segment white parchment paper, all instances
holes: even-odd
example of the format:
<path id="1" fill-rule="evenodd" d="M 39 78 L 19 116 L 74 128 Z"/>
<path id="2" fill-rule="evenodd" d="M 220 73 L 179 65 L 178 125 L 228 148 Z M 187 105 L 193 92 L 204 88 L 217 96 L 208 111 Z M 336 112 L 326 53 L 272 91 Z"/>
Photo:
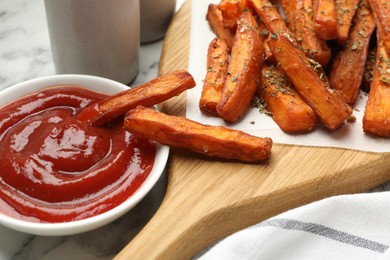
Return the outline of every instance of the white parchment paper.
<path id="1" fill-rule="evenodd" d="M 373 152 L 390 152 L 390 139 L 369 136 L 364 133 L 362 127 L 362 119 L 367 98 L 367 94 L 363 92 L 359 94 L 355 108 L 353 113 L 356 118 L 356 122 L 352 123 L 346 123 L 339 129 L 333 132 L 329 131 L 319 123 L 318 127 L 312 133 L 295 135 L 284 133 L 277 125 L 270 116 L 261 113 L 255 108 L 249 108 L 248 112 L 240 121 L 230 125 L 219 118 L 202 113 L 199 108 L 199 101 L 207 69 L 206 65 L 208 45 L 215 36 L 211 30 L 205 17 L 209 3 L 218 3 L 220 0 L 198 0 L 192 1 L 191 18 L 191 33 L 190 46 L 189 71 L 193 76 L 197 84 L 195 88 L 187 91 L 187 101 L 186 114 L 187 118 L 209 125 L 220 125 L 243 131 L 257 136 L 266 137 L 271 137 L 275 143 L 284 144 L 290 144 L 312 146 L 337 147 Z"/>

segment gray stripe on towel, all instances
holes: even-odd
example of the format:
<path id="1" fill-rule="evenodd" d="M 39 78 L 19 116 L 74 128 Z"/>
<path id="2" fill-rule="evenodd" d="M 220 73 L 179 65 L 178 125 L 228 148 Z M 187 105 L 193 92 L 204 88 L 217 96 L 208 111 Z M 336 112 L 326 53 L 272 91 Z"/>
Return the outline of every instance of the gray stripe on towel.
<path id="1" fill-rule="evenodd" d="M 318 235 L 332 239 L 336 241 L 355 246 L 367 249 L 378 252 L 383 253 L 389 248 L 389 246 L 357 236 L 353 235 L 328 227 L 314 223 L 309 223 L 290 219 L 280 218 L 273 218 L 260 223 L 254 227 L 268 226 L 281 228 L 289 230 L 298 230 Z"/>

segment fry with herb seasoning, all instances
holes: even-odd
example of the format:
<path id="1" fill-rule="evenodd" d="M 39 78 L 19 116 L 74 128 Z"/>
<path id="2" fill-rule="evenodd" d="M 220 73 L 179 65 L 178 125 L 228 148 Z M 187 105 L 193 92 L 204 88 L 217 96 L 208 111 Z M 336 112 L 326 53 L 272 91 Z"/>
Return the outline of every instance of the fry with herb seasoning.
<path id="1" fill-rule="evenodd" d="M 313 14 L 312 10 L 313 8 L 312 4 L 312 0 L 282 0 L 282 6 L 287 18 L 287 24 L 289 28 L 295 36 L 297 40 L 301 46 L 307 57 L 309 57 L 317 61 L 324 67 L 328 64 L 331 56 L 331 51 L 324 40 L 318 38 L 318 37 L 314 30 Z"/>
<path id="2" fill-rule="evenodd" d="M 385 137 L 390 137 L 390 57 L 380 36 L 378 38 L 378 45 L 376 62 L 374 70 L 373 79 L 371 83 L 363 119 L 363 129 L 365 133 L 376 136 Z"/>
<path id="3" fill-rule="evenodd" d="M 295 31 L 295 20 L 298 16 L 297 10 L 300 8 L 298 8 L 299 0 L 280 0 L 279 2 L 285 15 L 285 22 L 287 27 L 293 32 Z"/>
<path id="4" fill-rule="evenodd" d="M 241 16 L 238 22 L 237 30 L 225 81 L 221 103 L 220 101 L 216 108 L 218 115 L 226 121 L 231 122 L 235 122 L 245 113 L 256 90 L 256 87 L 259 81 L 259 77 L 261 66 L 263 59 L 263 41 L 260 36 L 259 27 L 253 15 L 249 12 L 244 12 Z"/>
<path id="5" fill-rule="evenodd" d="M 318 117 L 328 129 L 333 130 L 339 128 L 348 117 L 352 114 L 352 110 L 335 91 L 329 88 L 329 85 L 325 78 L 321 79 L 317 72 L 312 67 L 308 59 L 305 55 L 294 43 L 290 41 L 288 36 L 282 34 L 277 37 L 273 37 L 267 41 L 277 61 L 290 79 L 294 86 L 308 104 L 314 111 Z"/>
<path id="6" fill-rule="evenodd" d="M 268 0 L 249 0 L 253 8 L 257 14 L 261 19 L 261 20 L 265 25 L 270 33 L 273 34 L 277 34 L 282 32 L 286 33 L 291 34 L 291 32 L 286 25 L 286 24 L 278 11 L 277 7 L 274 5 Z"/>
<path id="7" fill-rule="evenodd" d="M 390 4 L 388 0 L 370 0 L 368 1 L 371 7 L 375 17 L 378 34 L 381 39 L 385 48 L 389 55 L 390 53 Z"/>
<path id="8" fill-rule="evenodd" d="M 218 5 L 218 9 L 221 11 L 222 15 L 223 24 L 225 28 L 231 29 L 235 30 L 237 26 L 237 21 L 241 15 L 244 11 L 244 10 L 248 8 L 246 0 L 221 0 L 219 4 Z"/>
<path id="9" fill-rule="evenodd" d="M 218 38 L 225 40 L 229 48 L 231 49 L 233 45 L 234 41 L 235 31 L 224 27 L 222 18 L 222 14 L 217 5 L 213 4 L 208 5 L 208 10 L 206 16 L 206 20 L 208 21 L 211 28 L 214 32 Z"/>
<path id="10" fill-rule="evenodd" d="M 348 104 L 352 106 L 354 105 L 360 89 L 368 53 L 371 36 L 375 28 L 375 21 L 371 10 L 366 0 L 361 0 L 354 20 L 354 24 L 349 35 L 349 38 L 343 49 L 336 56 L 333 63 L 330 75 L 330 84 L 332 88 L 336 89 L 346 102 Z"/>
<path id="11" fill-rule="evenodd" d="M 273 37 L 271 35 L 277 34 L 283 32 L 287 34 L 292 35 L 292 34 L 290 30 L 287 26 L 284 20 L 278 11 L 277 6 L 273 5 L 269 0 L 248 0 L 252 7 L 255 11 L 257 15 L 261 18 L 261 22 L 260 27 L 262 32 L 267 31 L 267 38 Z M 264 41 L 265 60 L 272 62 L 276 61 L 275 60 L 272 53 L 269 48 L 268 44 Z M 292 41 L 296 39 L 292 36 L 291 37 Z M 265 33 L 262 34 L 265 35 Z"/>
<path id="12" fill-rule="evenodd" d="M 344 44 L 348 38 L 349 33 L 356 11 L 358 8 L 359 0 L 334 0 L 335 2 L 337 14 L 337 42 L 340 44 Z"/>
<path id="13" fill-rule="evenodd" d="M 160 76 L 140 85 L 121 92 L 115 95 L 110 96 L 81 110 L 81 112 L 77 114 L 77 118 L 81 121 L 84 121 L 96 126 L 100 126 L 111 122 L 119 117 L 124 115 L 129 110 L 139 105 L 148 106 L 152 106 L 167 100 L 172 97 L 178 95 L 184 91 L 195 86 L 196 84 L 192 76 L 186 70 L 177 70 Z"/>
<path id="14" fill-rule="evenodd" d="M 283 131 L 290 133 L 300 133 L 312 131 L 315 127 L 317 120 L 317 118 L 313 110 L 307 104 L 300 95 L 294 88 L 288 78 L 279 66 L 274 65 L 264 64 L 262 70 L 261 85 L 259 85 L 259 96 L 265 101 L 267 110 L 272 113 L 272 117 L 274 120 Z"/>
<path id="15" fill-rule="evenodd" d="M 219 126 L 212 126 L 204 125 L 186 118 L 168 115 L 158 112 L 153 109 L 139 106 L 126 114 L 124 121 L 125 128 L 130 132 L 150 139 L 166 145 L 188 149 L 207 156 L 238 160 L 251 163 L 258 162 L 268 159 L 271 153 L 272 139 L 252 136 L 243 132 Z"/>
<path id="16" fill-rule="evenodd" d="M 222 1 L 218 4 L 218 8 L 221 12 L 222 16 L 223 26 L 226 28 L 235 30 L 237 26 L 237 22 L 238 18 L 242 12 L 240 8 L 240 0 L 220 0 Z"/>
<path id="17" fill-rule="evenodd" d="M 283 33 L 290 36 L 290 40 L 297 44 L 301 44 L 306 55 L 316 60 L 325 67 L 330 58 L 330 50 L 324 41 L 320 40 L 314 32 L 314 26 L 311 13 L 311 0 L 305 1 L 284 1 L 284 7 L 287 19 L 288 27 L 278 11 L 276 6 L 272 5 L 269 0 L 248 0 L 252 2 L 253 8 L 271 33 L 272 34 L 279 34 Z M 297 9 L 299 3 L 302 8 L 301 9 Z M 265 57 L 273 57 L 268 55 Z M 295 21 L 288 21 L 292 19 Z"/>
<path id="18" fill-rule="evenodd" d="M 323 40 L 329 40 L 336 39 L 338 35 L 337 32 L 337 15 L 336 6 L 334 0 L 313 0 L 313 4 L 314 16 L 313 18 L 314 22 L 314 29 L 318 37 Z"/>
<path id="19" fill-rule="evenodd" d="M 264 51 L 264 60 L 270 62 L 274 62 L 275 60 L 275 59 L 272 52 L 271 51 L 267 43 L 266 42 L 265 40 L 263 45 Z M 271 35 L 269 35 L 265 38 L 271 37 Z"/>
<path id="20" fill-rule="evenodd" d="M 263 22 L 259 22 L 260 35 L 263 39 L 264 55 L 264 60 L 271 62 L 273 62 L 275 61 L 273 55 L 273 54 L 270 49 L 268 45 L 265 40 L 266 38 L 271 37 L 271 35 L 267 29 Z"/>
<path id="21" fill-rule="evenodd" d="M 210 44 L 209 44 L 207 60 L 207 71 L 199 103 L 199 106 L 202 111 L 212 114 L 217 115 L 216 108 L 217 104 L 221 103 L 223 86 L 225 81 L 227 68 L 228 64 L 229 54 L 228 48 L 226 43 L 223 39 L 214 38 Z"/>

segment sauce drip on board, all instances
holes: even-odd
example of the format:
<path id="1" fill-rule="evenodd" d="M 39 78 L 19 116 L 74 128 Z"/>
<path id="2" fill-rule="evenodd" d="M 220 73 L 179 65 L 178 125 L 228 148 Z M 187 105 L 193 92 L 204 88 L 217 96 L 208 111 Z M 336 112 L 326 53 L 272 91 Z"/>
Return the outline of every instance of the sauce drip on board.
<path id="1" fill-rule="evenodd" d="M 106 95 L 88 90 L 78 86 L 68 85 L 47 88 L 33 94 L 23 97 L 0 108 L 0 211 L 4 214 L 25 220 L 51 223 L 72 221 L 87 218 L 108 211 L 123 202 L 135 192 L 147 177 L 152 169 L 156 152 L 155 142 L 135 136 L 124 130 L 121 120 L 106 127 L 94 127 L 78 120 L 74 117 L 83 108 L 106 97 Z"/>

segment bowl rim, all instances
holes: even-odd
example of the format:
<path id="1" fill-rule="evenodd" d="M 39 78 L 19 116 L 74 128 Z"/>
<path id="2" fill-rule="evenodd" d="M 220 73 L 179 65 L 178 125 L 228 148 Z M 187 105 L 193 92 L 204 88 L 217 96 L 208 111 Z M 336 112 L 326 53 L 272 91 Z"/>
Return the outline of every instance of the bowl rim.
<path id="1" fill-rule="evenodd" d="M 107 224 L 124 215 L 139 203 L 155 185 L 164 172 L 169 156 L 169 147 L 156 142 L 156 153 L 154 163 L 151 172 L 141 185 L 127 200 L 115 207 L 98 215 L 83 219 L 74 221 L 57 223 L 48 223 L 32 222 L 11 217 L 0 212 L 0 224 L 9 228 L 26 233 L 37 235 L 53 236 L 70 235 L 81 233 L 95 229 Z M 58 74 L 29 80 L 11 86 L 0 91 L 0 108 L 4 105 L 16 99 L 35 92 L 44 88 L 56 85 L 69 84 L 81 86 L 95 91 L 109 94 L 113 94 L 130 88 L 121 83 L 105 78 L 96 76 L 77 74 Z M 112 86 L 109 91 L 103 91 L 106 84 Z M 89 87 L 91 83 L 95 87 Z M 25 90 L 28 86 L 28 91 Z M 3 99 L 4 96 L 8 98 Z"/>

